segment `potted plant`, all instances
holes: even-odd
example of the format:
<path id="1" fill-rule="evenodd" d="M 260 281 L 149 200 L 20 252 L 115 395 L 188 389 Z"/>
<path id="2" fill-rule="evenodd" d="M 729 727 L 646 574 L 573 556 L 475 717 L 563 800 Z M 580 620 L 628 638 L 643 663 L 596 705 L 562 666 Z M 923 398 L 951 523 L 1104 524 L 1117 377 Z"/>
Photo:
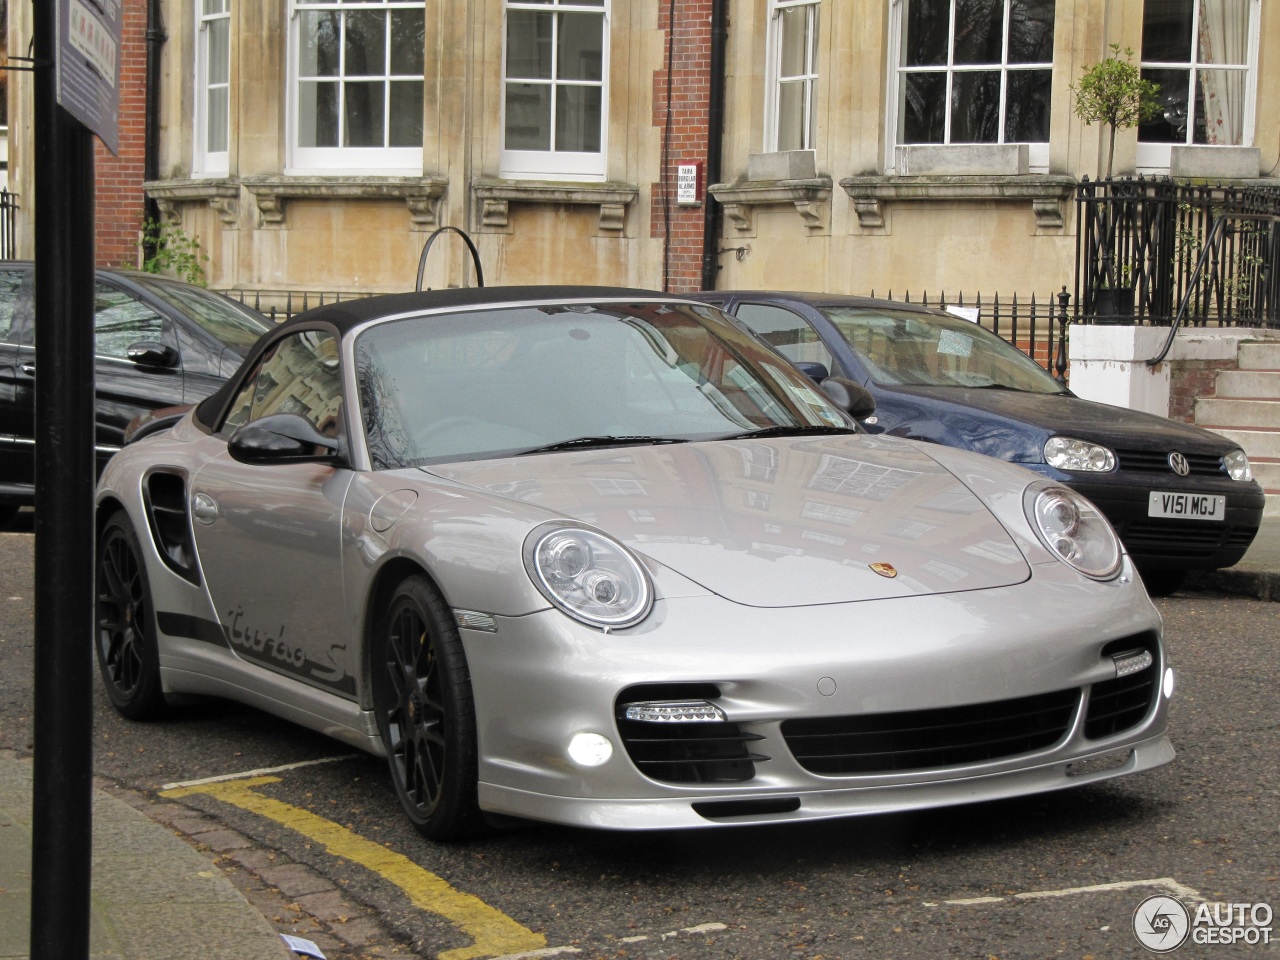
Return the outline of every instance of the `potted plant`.
<path id="1" fill-rule="evenodd" d="M 1105 123 L 1109 129 L 1106 178 L 1110 179 L 1112 175 L 1116 130 L 1128 128 L 1159 114 L 1159 85 L 1142 78 L 1140 68 L 1132 62 L 1133 50 L 1111 43 L 1111 55 L 1088 68 L 1070 88 L 1074 96 L 1073 113 L 1087 125 L 1097 122 Z"/>
<path id="2" fill-rule="evenodd" d="M 1105 271 L 1099 278 L 1099 285 L 1095 288 L 1093 308 L 1096 323 L 1130 323 L 1134 314 L 1135 296 L 1132 280 L 1132 266 L 1126 263 L 1110 271 Z"/>

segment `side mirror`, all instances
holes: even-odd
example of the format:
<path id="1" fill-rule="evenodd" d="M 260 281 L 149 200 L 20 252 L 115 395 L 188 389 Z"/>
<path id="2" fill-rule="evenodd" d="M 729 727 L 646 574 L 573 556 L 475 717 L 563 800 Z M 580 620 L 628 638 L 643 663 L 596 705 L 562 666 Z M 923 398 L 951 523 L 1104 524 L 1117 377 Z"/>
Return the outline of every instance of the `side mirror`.
<path id="1" fill-rule="evenodd" d="M 842 377 L 828 377 L 819 383 L 820 388 L 832 402 L 846 411 L 857 420 L 862 420 L 872 415 L 875 410 L 875 400 L 865 388 L 853 381 Z"/>
<path id="2" fill-rule="evenodd" d="M 338 439 L 324 435 L 308 420 L 296 414 L 274 414 L 256 420 L 239 427 L 228 441 L 228 450 L 233 459 L 249 465 L 267 465 L 279 463 L 338 463 L 341 459 L 341 446 Z"/>
<path id="3" fill-rule="evenodd" d="M 793 361 L 794 366 L 811 379 L 818 383 L 821 383 L 830 377 L 830 372 L 824 363 L 813 361 Z"/>
<path id="4" fill-rule="evenodd" d="M 179 357 L 178 352 L 172 347 L 156 341 L 142 341 L 129 345 L 126 350 L 126 356 L 132 362 L 140 366 L 155 367 L 172 367 L 177 365 Z"/>

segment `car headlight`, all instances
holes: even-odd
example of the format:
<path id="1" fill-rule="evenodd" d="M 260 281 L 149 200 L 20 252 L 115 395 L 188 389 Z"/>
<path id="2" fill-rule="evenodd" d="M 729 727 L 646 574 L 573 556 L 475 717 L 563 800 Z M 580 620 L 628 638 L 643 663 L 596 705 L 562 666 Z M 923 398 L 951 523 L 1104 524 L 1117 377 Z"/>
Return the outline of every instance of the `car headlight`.
<path id="1" fill-rule="evenodd" d="M 1092 472 L 1107 472 L 1114 469 L 1116 462 L 1114 453 L 1106 447 L 1086 441 L 1067 437 L 1056 436 L 1051 438 L 1045 443 L 1044 450 L 1045 461 L 1050 465 L 1061 470 Z"/>
<path id="2" fill-rule="evenodd" d="M 1028 517 L 1039 538 L 1052 553 L 1086 576 L 1100 580 L 1112 579 L 1120 572 L 1122 552 L 1119 540 L 1107 520 L 1089 500 L 1069 488 L 1055 485 L 1032 485 L 1024 496 L 1024 506 Z"/>
<path id="3" fill-rule="evenodd" d="M 1242 481 L 1252 481 L 1251 467 L 1247 456 L 1243 450 L 1236 449 L 1229 453 L 1223 458 L 1224 466 L 1228 474 L 1233 480 Z"/>
<path id="4" fill-rule="evenodd" d="M 627 627 L 642 621 L 651 610 L 653 593 L 647 573 L 632 553 L 619 542 L 594 529 L 570 522 L 554 522 L 536 527 L 525 540 L 523 556 L 526 569 L 535 586 L 554 605 L 575 619 L 592 626 L 604 628 Z"/>

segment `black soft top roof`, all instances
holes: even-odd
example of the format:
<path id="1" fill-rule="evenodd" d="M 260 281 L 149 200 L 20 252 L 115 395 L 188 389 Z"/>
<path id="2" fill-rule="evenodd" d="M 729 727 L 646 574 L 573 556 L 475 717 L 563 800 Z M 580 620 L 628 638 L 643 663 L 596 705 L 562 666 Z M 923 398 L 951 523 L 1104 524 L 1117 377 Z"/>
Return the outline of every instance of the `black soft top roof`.
<path id="1" fill-rule="evenodd" d="M 836 293 L 775 290 L 740 290 L 734 289 L 689 293 L 689 298 L 718 305 L 733 300 L 765 302 L 799 302 L 815 307 L 850 307 L 870 309 L 888 309 L 924 313 L 937 313 L 936 308 L 927 305 L 878 297 Z"/>
<path id="2" fill-rule="evenodd" d="M 494 306 L 516 302 L 547 302 L 589 300 L 666 299 L 686 299 L 680 296 L 651 290 L 601 286 L 551 285 L 526 285 L 474 288 L 455 288 L 374 296 L 343 301 L 317 307 L 296 315 L 263 336 L 250 352 L 241 369 L 252 365 L 268 343 L 277 340 L 282 333 L 299 327 L 323 324 L 335 329 L 341 337 L 365 322 L 383 317 L 431 310 Z M 212 429 L 239 386 L 241 375 L 238 371 L 216 391 L 196 406 L 195 419 L 206 428 Z"/>
<path id="3" fill-rule="evenodd" d="M 296 315 L 279 326 L 284 329 L 321 322 L 334 326 L 342 336 L 364 322 L 382 317 L 428 310 L 491 306 L 514 302 L 606 299 L 653 298 L 684 299 L 680 296 L 652 290 L 601 286 L 556 285 L 523 285 L 474 288 L 455 288 L 374 296 L 335 303 L 314 308 Z"/>

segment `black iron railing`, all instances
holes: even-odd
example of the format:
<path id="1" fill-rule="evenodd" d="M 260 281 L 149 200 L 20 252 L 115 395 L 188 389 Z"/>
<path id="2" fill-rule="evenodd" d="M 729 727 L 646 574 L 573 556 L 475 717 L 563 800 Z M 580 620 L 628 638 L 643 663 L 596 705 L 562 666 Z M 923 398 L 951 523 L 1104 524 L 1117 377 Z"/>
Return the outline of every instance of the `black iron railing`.
<path id="1" fill-rule="evenodd" d="M 1036 296 L 965 294 L 961 292 L 954 294 L 939 293 L 932 296 L 926 292 L 914 297 L 909 291 L 898 297 L 892 290 L 885 295 L 888 299 L 940 308 L 954 307 L 976 311 L 976 321 L 1019 349 L 1062 382 L 1065 378 L 1066 354 L 1063 333 L 1072 316 L 1068 313 L 1070 297 L 1064 286 L 1060 293 Z"/>
<path id="2" fill-rule="evenodd" d="M 1062 334 L 1071 317 L 1068 311 L 1070 296 L 1063 287 L 1061 293 L 1036 296 L 967 294 L 923 293 L 915 295 L 908 291 L 898 295 L 891 291 L 884 295 L 886 299 L 938 308 L 957 307 L 967 311 L 974 311 L 977 322 L 1018 348 L 1061 381 L 1065 381 L 1066 355 Z M 307 309 L 371 295 L 355 292 L 279 291 L 233 289 L 220 292 L 258 310 L 274 321 L 281 322 Z"/>
<path id="3" fill-rule="evenodd" d="M 281 322 L 314 307 L 370 296 L 370 292 L 350 292 L 284 291 L 232 289 L 219 291 L 225 295 L 257 310 L 275 322 Z"/>
<path id="4" fill-rule="evenodd" d="M 0 192 L 0 259 L 11 259 L 15 257 L 17 249 L 16 236 L 16 212 L 18 208 L 18 196 L 3 188 Z"/>
<path id="5" fill-rule="evenodd" d="M 1280 187 L 1192 184 L 1161 178 L 1090 181 L 1086 178 L 1077 188 L 1076 202 L 1078 219 L 1074 321 L 1169 325 L 1185 302 L 1185 325 L 1212 325 L 1280 327 Z"/>

